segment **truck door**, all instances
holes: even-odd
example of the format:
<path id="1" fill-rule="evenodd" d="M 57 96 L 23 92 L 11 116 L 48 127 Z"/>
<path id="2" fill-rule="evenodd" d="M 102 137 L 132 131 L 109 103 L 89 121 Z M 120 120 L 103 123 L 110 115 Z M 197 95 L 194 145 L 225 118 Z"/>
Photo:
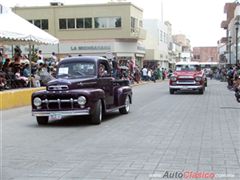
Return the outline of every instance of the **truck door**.
<path id="1" fill-rule="evenodd" d="M 100 71 L 98 75 L 99 79 L 99 87 L 104 90 L 105 94 L 105 100 L 107 108 L 109 108 L 113 107 L 114 103 L 113 85 L 113 79 L 111 75 L 111 69 L 107 60 L 100 60 L 98 66 L 98 70 Z"/>

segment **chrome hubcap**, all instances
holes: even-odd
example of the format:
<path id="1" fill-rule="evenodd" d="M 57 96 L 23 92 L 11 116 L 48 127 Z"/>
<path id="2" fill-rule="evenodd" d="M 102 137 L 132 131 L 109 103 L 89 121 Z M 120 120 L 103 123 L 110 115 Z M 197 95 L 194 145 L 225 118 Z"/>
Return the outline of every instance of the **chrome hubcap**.
<path id="1" fill-rule="evenodd" d="M 126 111 L 129 112 L 130 108 L 130 104 L 129 97 L 127 97 L 125 101 L 125 103 Z"/>

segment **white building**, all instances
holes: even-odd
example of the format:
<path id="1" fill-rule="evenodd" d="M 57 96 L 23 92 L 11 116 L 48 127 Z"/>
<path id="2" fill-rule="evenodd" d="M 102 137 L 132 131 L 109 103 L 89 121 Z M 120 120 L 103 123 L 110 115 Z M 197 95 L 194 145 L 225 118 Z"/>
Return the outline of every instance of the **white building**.
<path id="1" fill-rule="evenodd" d="M 143 42 L 143 43 L 146 48 L 146 52 L 144 64 L 152 66 L 160 65 L 160 67 L 164 68 L 168 68 L 169 66 L 169 54 L 168 50 L 169 40 L 170 39 L 167 25 L 161 21 L 157 19 L 144 19 L 143 22 L 143 28 L 147 31 L 146 38 Z"/>

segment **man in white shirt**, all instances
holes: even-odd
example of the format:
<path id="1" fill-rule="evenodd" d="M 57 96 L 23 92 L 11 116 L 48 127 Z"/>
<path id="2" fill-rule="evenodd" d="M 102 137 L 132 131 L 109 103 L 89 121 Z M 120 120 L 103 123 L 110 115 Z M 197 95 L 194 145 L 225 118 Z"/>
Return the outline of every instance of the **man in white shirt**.
<path id="1" fill-rule="evenodd" d="M 142 70 L 143 80 L 146 81 L 148 80 L 148 71 L 145 65 Z"/>

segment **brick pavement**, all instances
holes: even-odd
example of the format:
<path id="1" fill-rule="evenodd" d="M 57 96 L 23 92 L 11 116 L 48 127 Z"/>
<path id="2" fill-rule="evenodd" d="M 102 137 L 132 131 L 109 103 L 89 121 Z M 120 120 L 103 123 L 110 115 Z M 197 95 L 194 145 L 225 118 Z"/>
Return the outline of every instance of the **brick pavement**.
<path id="1" fill-rule="evenodd" d="M 235 100 L 232 92 L 227 90 L 224 83 L 213 80 L 209 82 L 209 86 L 204 95 L 188 93 L 169 95 L 167 82 L 159 83 L 149 83 L 143 86 L 134 87 L 134 103 L 130 114 L 121 117 L 115 114 L 107 116 L 105 121 L 99 126 L 93 126 L 83 123 L 66 121 L 53 123 L 46 127 L 40 127 L 34 126 L 33 118 L 29 115 L 25 115 L 26 109 L 22 109 L 17 122 L 10 115 L 12 111 L 5 111 L 3 115 L 9 118 L 9 122 L 5 122 L 3 128 L 5 132 L 3 138 L 5 142 L 3 148 L 3 179 L 32 180 L 54 180 L 58 179 L 65 180 L 150 180 L 160 179 L 166 171 L 173 172 L 181 171 L 208 172 L 226 175 L 234 175 L 234 178 L 214 178 L 223 180 L 228 179 L 240 180 L 240 164 L 239 160 L 240 134 L 240 106 Z"/>

